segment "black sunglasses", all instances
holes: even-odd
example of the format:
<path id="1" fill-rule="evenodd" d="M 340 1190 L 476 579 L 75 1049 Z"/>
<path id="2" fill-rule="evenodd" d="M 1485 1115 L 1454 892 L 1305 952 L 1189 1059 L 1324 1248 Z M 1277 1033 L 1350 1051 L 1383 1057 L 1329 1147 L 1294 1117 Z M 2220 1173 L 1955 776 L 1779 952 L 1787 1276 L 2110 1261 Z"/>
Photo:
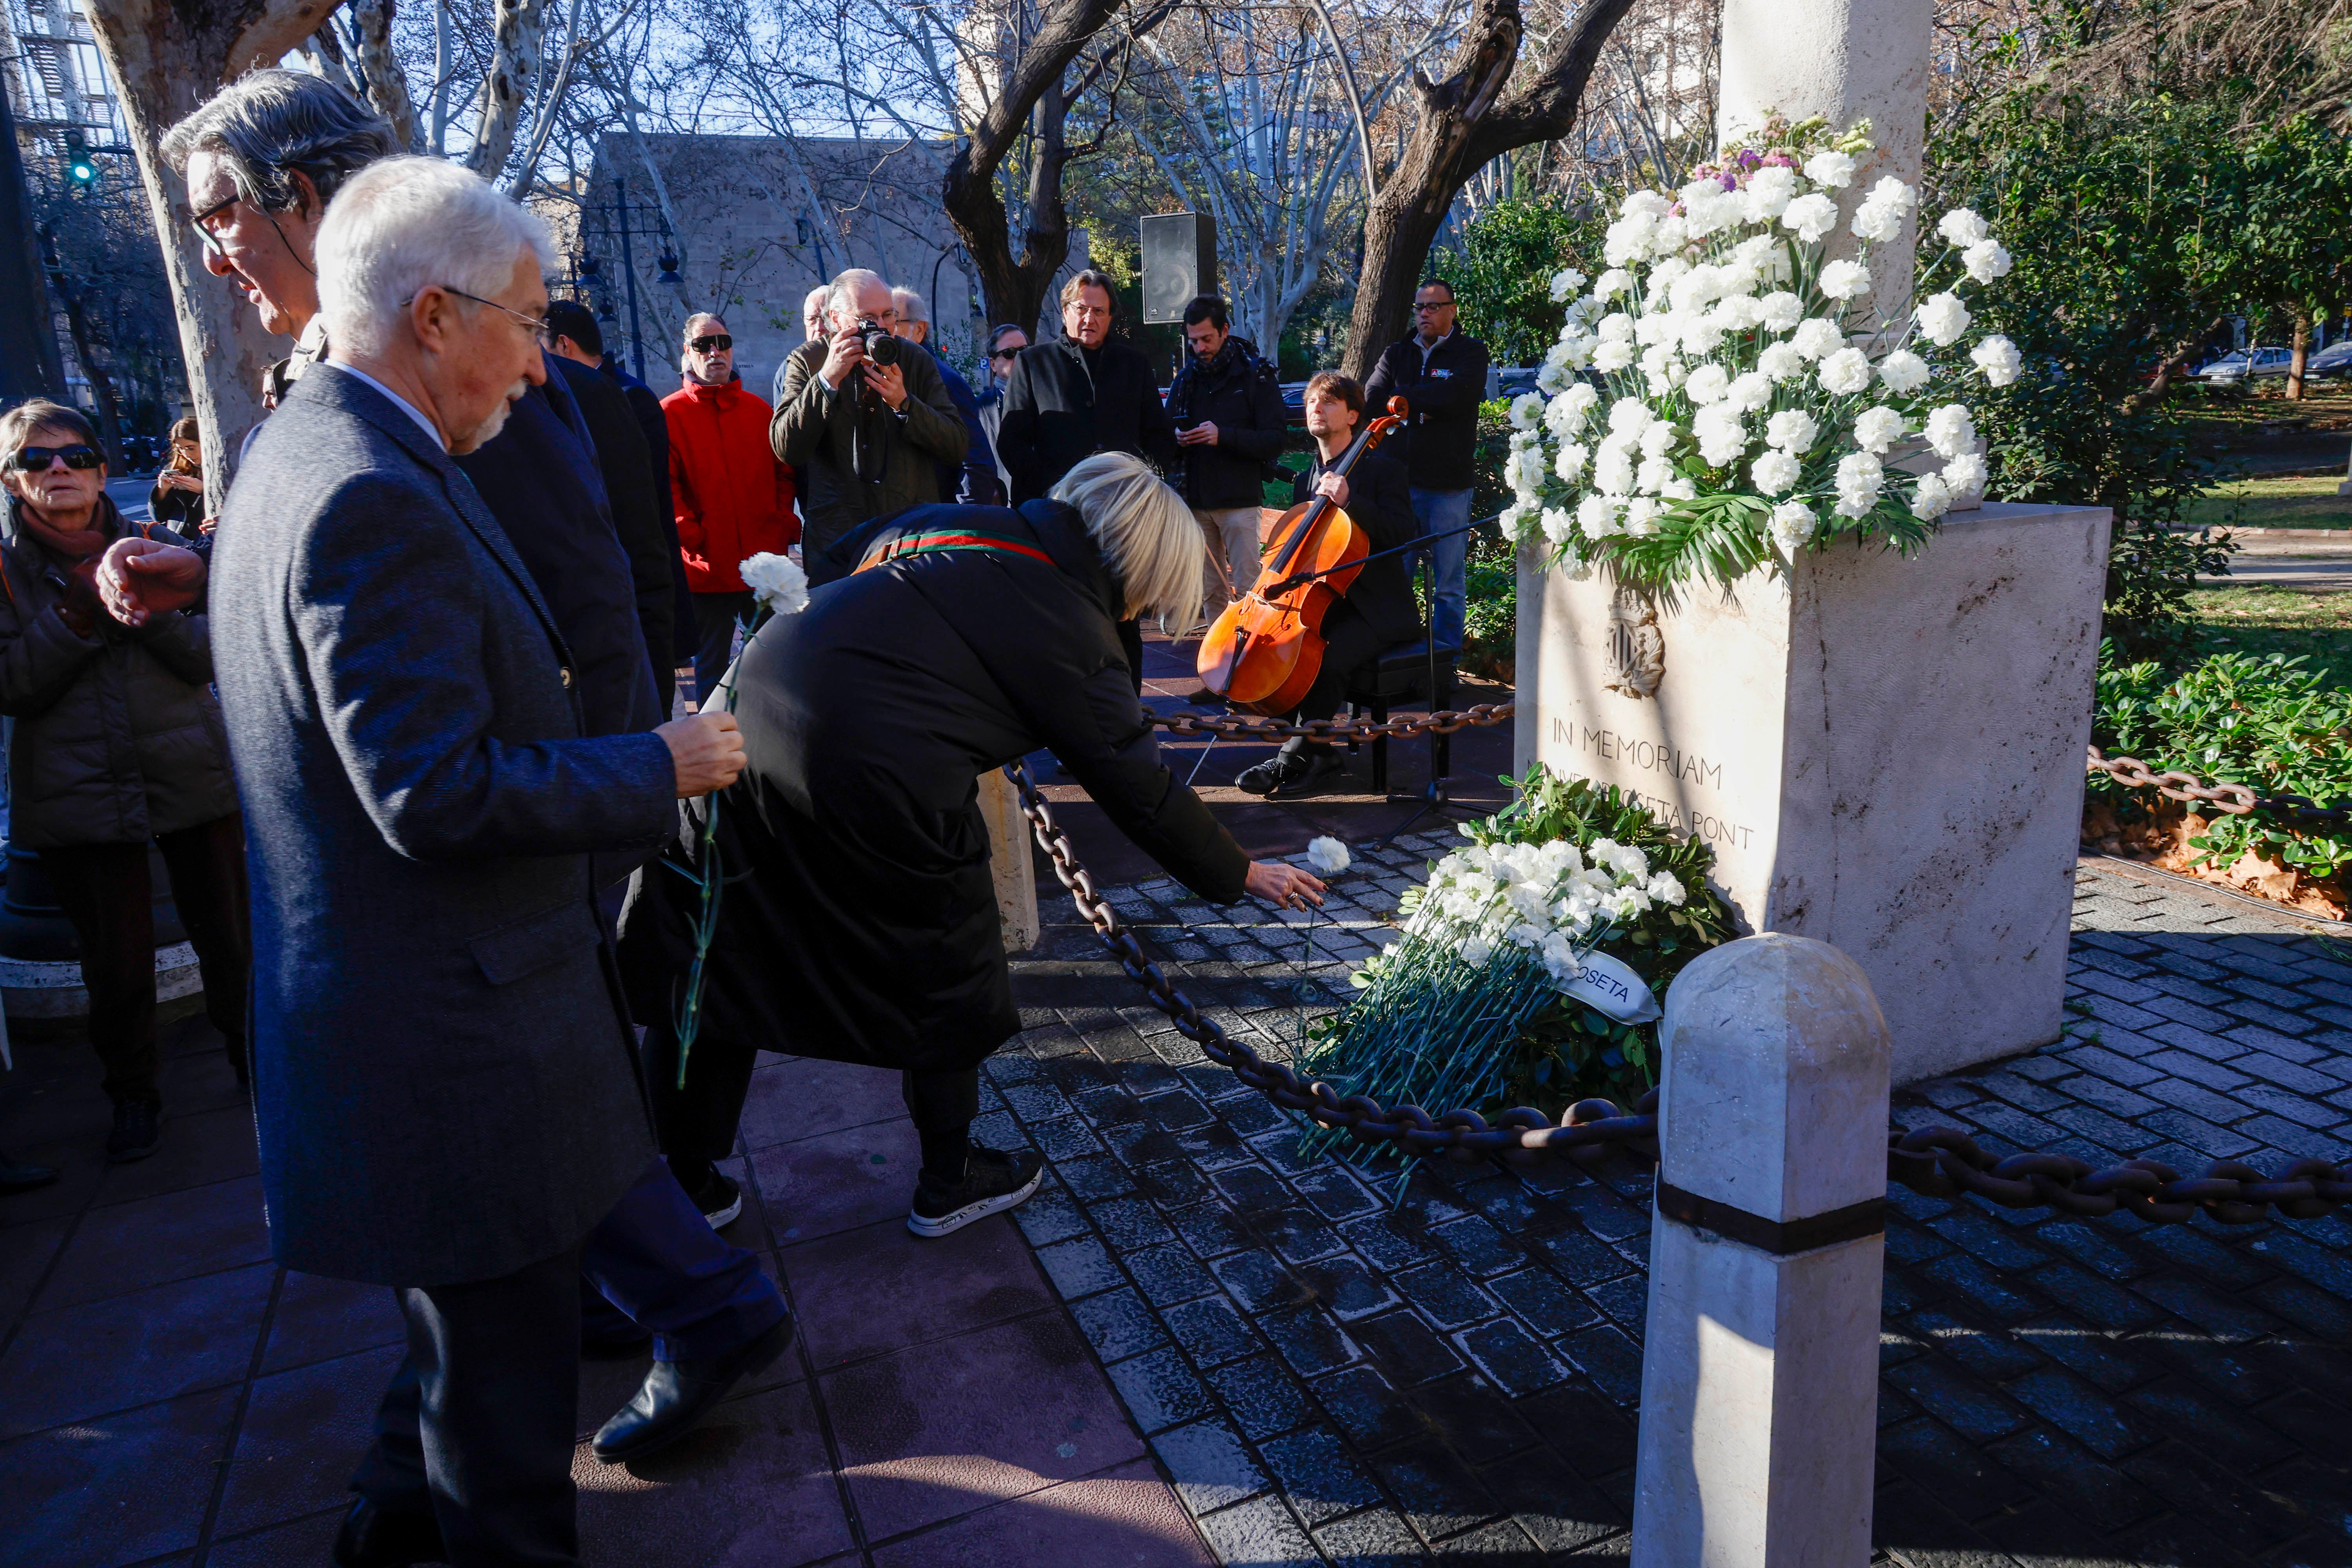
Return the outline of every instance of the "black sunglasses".
<path id="1" fill-rule="evenodd" d="M 57 447 L 28 446 L 20 448 L 14 456 L 13 466 L 24 471 L 39 471 L 47 469 L 55 459 L 62 458 L 68 468 L 85 470 L 102 467 L 104 456 L 94 447 L 83 443 Z"/>
<path id="2" fill-rule="evenodd" d="M 689 340 L 688 347 L 697 353 L 705 353 L 732 349 L 732 335 L 721 333 L 708 335 Z"/>
<path id="3" fill-rule="evenodd" d="M 1016 359 L 1022 351 L 1017 349 L 1001 349 L 992 352 L 989 356 L 992 360 L 1012 360 Z"/>

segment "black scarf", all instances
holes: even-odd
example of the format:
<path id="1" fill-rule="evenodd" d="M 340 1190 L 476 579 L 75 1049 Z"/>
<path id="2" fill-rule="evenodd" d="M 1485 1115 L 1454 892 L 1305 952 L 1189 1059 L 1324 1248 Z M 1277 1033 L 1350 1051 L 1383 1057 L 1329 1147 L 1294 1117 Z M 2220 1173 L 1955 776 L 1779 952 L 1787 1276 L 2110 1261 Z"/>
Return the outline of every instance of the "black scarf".
<path id="1" fill-rule="evenodd" d="M 1180 421 L 1189 420 L 1191 400 L 1196 385 L 1222 381 L 1237 374 L 1244 375 L 1254 373 L 1258 357 L 1253 342 L 1236 333 L 1229 335 L 1216 354 L 1204 361 L 1189 355 L 1172 383 L 1168 404 L 1172 415 Z"/>

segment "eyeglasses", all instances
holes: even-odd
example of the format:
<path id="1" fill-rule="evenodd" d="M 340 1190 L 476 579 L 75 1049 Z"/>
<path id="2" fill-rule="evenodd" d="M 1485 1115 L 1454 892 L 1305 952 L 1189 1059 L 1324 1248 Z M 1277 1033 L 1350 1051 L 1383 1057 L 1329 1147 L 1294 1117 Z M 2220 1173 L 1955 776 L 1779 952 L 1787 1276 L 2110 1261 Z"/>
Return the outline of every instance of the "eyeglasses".
<path id="1" fill-rule="evenodd" d="M 1454 301 L 1449 300 L 1438 301 L 1414 301 L 1412 308 L 1414 314 L 1432 313 L 1453 308 Z"/>
<path id="2" fill-rule="evenodd" d="M 226 251 L 210 226 L 212 220 L 242 199 L 240 195 L 232 192 L 230 195 L 193 216 L 190 221 L 209 250 L 226 260 Z"/>
<path id="3" fill-rule="evenodd" d="M 40 471 L 50 468 L 54 460 L 61 458 L 68 468 L 79 470 L 96 469 L 104 463 L 103 454 L 89 444 L 75 444 L 58 447 L 28 446 L 19 448 L 12 459 L 13 467 L 25 471 Z"/>
<path id="4" fill-rule="evenodd" d="M 731 334 L 720 333 L 702 336 L 688 341 L 687 347 L 698 353 L 707 354 L 717 352 L 731 350 L 732 342 Z"/>
<path id="5" fill-rule="evenodd" d="M 436 286 L 452 296 L 497 310 L 522 323 L 536 340 L 544 342 L 550 341 L 554 333 L 546 318 L 529 315 L 492 300 L 477 296 L 445 284 Z M 402 309 L 412 305 L 415 295 L 401 301 Z"/>
<path id="6" fill-rule="evenodd" d="M 1000 349 L 991 353 L 989 356 L 991 360 L 1011 361 L 1017 358 L 1022 350 L 1018 349 Z"/>

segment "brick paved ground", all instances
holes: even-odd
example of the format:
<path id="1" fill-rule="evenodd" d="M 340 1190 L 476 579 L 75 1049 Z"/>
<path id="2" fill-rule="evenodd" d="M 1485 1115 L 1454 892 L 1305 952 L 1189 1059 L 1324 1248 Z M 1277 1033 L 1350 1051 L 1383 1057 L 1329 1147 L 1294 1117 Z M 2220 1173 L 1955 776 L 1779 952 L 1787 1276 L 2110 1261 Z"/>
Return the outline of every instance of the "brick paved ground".
<path id="1" fill-rule="evenodd" d="M 1624 1557 L 1645 1291 L 1646 1179 L 1518 1178 L 1484 1167 L 1424 1169 L 1403 1197 L 1299 1152 L 1297 1130 L 1177 1037 L 1102 960 L 1064 901 L 1019 979 L 1030 1030 L 991 1068 L 1003 1104 L 986 1130 L 1045 1150 L 1055 1179 L 1020 1222 L 1212 1546 L 1227 1563 L 1404 1564 L 1434 1556 L 1513 1563 Z M 1888 1237 L 1878 1535 L 1888 1558 L 1916 1568 L 2352 1563 L 2352 1227 L 2340 1218 L 2233 1228 L 2074 1220 L 1899 1195 Z M 2299 1154 L 2352 1155 L 2352 957 L 2291 921 L 2087 867 L 2081 878 L 2068 1037 L 2027 1058 L 1900 1092 L 1897 1120 L 1967 1125 L 1990 1148 L 2055 1147 L 2105 1163 L 2139 1154 L 2195 1170 L 2221 1155 L 2278 1169 Z M 1294 1036 L 1299 935 L 1247 911 L 1217 911 L 1162 880 L 1120 890 L 1116 900 L 1227 1027 L 1270 1053 Z M 1360 859 L 1318 947 L 1357 952 L 1433 839 Z"/>

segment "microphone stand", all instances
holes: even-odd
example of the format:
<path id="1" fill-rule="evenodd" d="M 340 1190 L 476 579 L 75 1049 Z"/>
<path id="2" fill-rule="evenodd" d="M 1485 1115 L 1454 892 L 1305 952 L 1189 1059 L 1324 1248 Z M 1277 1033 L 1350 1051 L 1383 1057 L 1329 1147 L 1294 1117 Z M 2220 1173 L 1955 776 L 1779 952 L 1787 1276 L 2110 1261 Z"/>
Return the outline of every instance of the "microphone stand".
<path id="1" fill-rule="evenodd" d="M 1416 809 L 1376 842 L 1383 848 L 1431 811 L 1454 805 L 1439 765 L 1440 749 L 1449 738 L 1433 732 L 1427 734 L 1428 747 L 1427 783 L 1420 795 L 1387 794 L 1385 801 L 1391 804 L 1418 803 Z M 1425 694 L 1429 713 L 1440 712 L 1434 636 L 1435 607 L 1433 552 L 1423 554 L 1419 566 L 1428 600 L 1424 636 Z"/>

